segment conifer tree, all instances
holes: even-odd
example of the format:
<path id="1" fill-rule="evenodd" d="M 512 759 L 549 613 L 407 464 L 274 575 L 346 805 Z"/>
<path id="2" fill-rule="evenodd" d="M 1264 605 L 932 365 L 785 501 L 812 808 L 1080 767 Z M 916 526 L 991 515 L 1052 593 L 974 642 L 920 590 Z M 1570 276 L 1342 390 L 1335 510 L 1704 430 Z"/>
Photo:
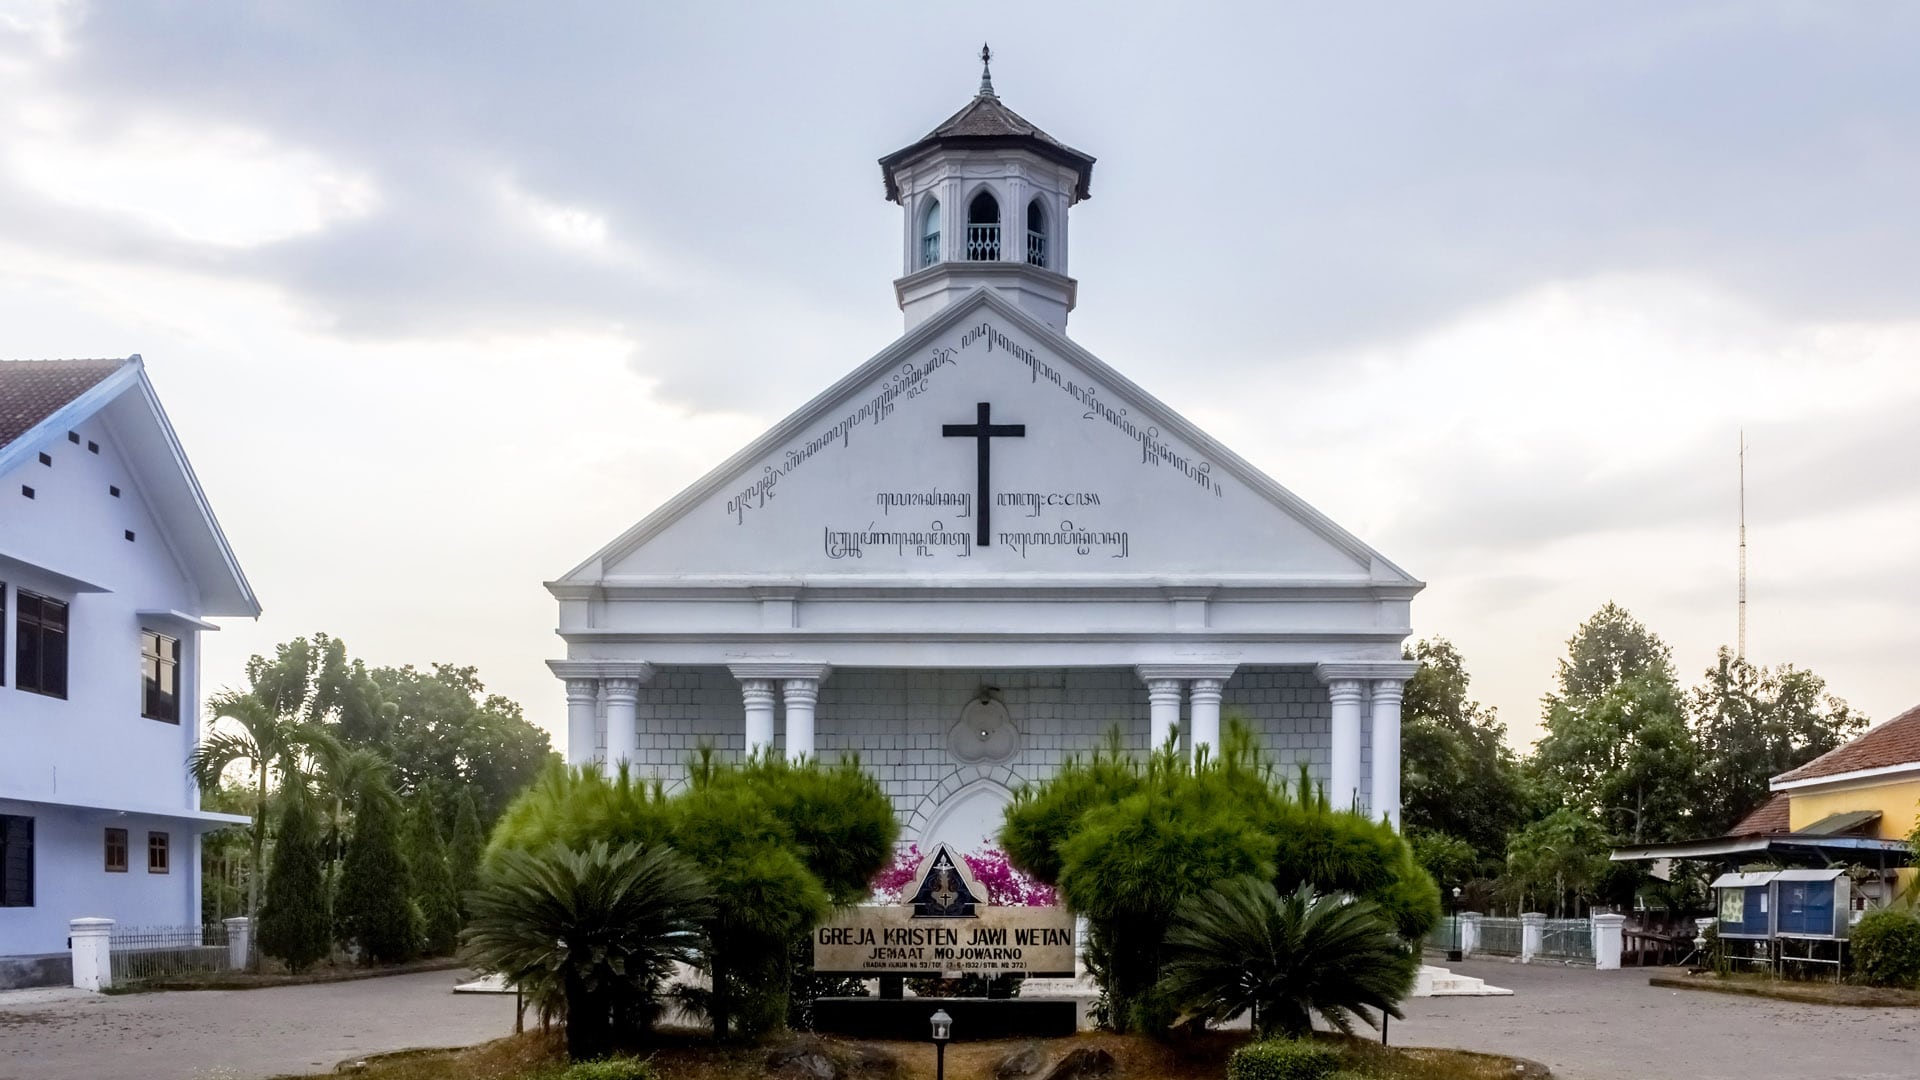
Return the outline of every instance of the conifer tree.
<path id="1" fill-rule="evenodd" d="M 261 951 L 284 961 L 291 972 L 298 973 L 329 954 L 331 935 L 323 885 L 323 870 L 317 823 L 303 787 L 294 784 L 284 790 L 270 872 L 265 885 L 264 903 L 259 916 L 259 944 Z"/>
<path id="2" fill-rule="evenodd" d="M 469 914 L 467 896 L 478 884 L 480 867 L 484 854 L 486 839 L 480 823 L 473 795 L 469 789 L 462 787 L 456 802 L 456 811 L 449 848 L 449 861 L 455 897 L 463 922 Z"/>
<path id="3" fill-rule="evenodd" d="M 442 836 L 431 788 L 424 788 L 415 798 L 406 823 L 406 858 L 412 878 L 414 908 L 419 914 L 423 945 L 428 955 L 449 955 L 456 947 L 460 919 L 446 845 Z"/>
<path id="4" fill-rule="evenodd" d="M 360 949 L 360 959 L 365 963 L 404 962 L 416 955 L 418 939 L 417 916 L 411 901 L 411 874 L 402 852 L 398 803 L 390 789 L 377 780 L 364 784 L 356 800 L 353 832 L 347 847 L 336 910 L 345 932 Z"/>

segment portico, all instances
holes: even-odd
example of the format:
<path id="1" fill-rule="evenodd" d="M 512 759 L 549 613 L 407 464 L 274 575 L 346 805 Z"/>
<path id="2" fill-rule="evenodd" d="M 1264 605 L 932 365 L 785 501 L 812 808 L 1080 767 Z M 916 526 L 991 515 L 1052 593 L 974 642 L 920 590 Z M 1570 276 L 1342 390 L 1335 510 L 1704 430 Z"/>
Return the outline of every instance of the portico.
<path id="1" fill-rule="evenodd" d="M 909 235 L 896 291 L 908 332 L 555 582 L 565 657 L 550 662 L 568 695 L 568 760 L 615 762 L 677 784 L 695 748 L 835 757 L 856 752 L 894 799 L 908 839 L 975 847 L 1012 791 L 1113 737 L 1135 750 L 1173 743 L 1194 757 L 1218 746 L 1230 718 L 1245 723 L 1283 769 L 1304 762 L 1334 803 L 1398 819 L 1400 686 L 1416 666 L 1400 658 L 1419 582 L 1064 335 L 1078 285 L 1067 276 L 1067 210 L 1088 197 L 1092 161 L 1010 112 L 986 79 L 972 103 L 924 139 L 882 161 Z M 1030 223 L 1029 245 L 954 243 L 957 207 Z"/>

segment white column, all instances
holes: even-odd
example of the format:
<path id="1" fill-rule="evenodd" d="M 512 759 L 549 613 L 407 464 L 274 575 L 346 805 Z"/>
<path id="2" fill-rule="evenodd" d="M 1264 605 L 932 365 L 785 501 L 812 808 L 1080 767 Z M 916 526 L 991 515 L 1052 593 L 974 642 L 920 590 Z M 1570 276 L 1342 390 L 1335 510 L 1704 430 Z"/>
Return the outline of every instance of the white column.
<path id="1" fill-rule="evenodd" d="M 1190 683 L 1190 709 L 1194 760 L 1198 760 L 1200 749 L 1203 745 L 1210 748 L 1209 757 L 1216 757 L 1220 744 L 1220 725 L 1221 703 L 1225 680 L 1218 678 L 1195 678 Z"/>
<path id="2" fill-rule="evenodd" d="M 1382 678 L 1372 683 L 1372 739 L 1370 816 L 1377 820 L 1384 814 L 1397 831 L 1400 824 L 1401 796 L 1401 711 L 1403 684 L 1400 679 Z"/>
<path id="3" fill-rule="evenodd" d="M 1543 950 L 1545 913 L 1528 912 L 1521 915 L 1522 925 L 1522 938 L 1520 962 L 1529 963 Z"/>
<path id="4" fill-rule="evenodd" d="M 565 679 L 567 714 L 567 732 L 566 761 L 573 766 L 592 762 L 596 756 L 596 713 L 600 680 L 588 677 L 573 677 Z"/>
<path id="5" fill-rule="evenodd" d="M 1149 751 L 1156 751 L 1166 744 L 1179 722 L 1182 691 L 1182 680 L 1175 678 L 1152 678 L 1148 682 L 1150 712 Z"/>
<path id="6" fill-rule="evenodd" d="M 818 678 L 786 678 L 782 684 L 785 711 L 786 753 L 789 761 L 795 761 L 814 756 L 816 748 L 815 725 L 815 710 L 818 698 L 820 682 Z"/>
<path id="7" fill-rule="evenodd" d="M 115 920 L 104 918 L 78 918 L 70 921 L 70 943 L 73 987 L 96 992 L 112 986 L 109 939 Z"/>
<path id="8" fill-rule="evenodd" d="M 1460 930 L 1460 947 L 1463 959 L 1471 959 L 1478 950 L 1483 913 L 1467 912 L 1458 914 Z"/>
<path id="9" fill-rule="evenodd" d="M 641 678 L 619 676 L 602 679 L 606 697 L 607 734 L 606 741 L 606 760 L 609 770 L 617 769 L 620 764 L 632 762 L 637 755 L 638 736 L 637 727 L 637 702 Z"/>
<path id="10" fill-rule="evenodd" d="M 745 715 L 745 750 L 749 754 L 770 752 L 774 740 L 776 695 L 774 680 L 766 678 L 741 678 L 740 682 Z"/>
<path id="11" fill-rule="evenodd" d="M 1330 779 L 1326 795 L 1331 806 L 1336 811 L 1352 810 L 1357 804 L 1360 782 L 1363 684 L 1357 679 L 1334 679 L 1328 686 L 1330 709 Z"/>
<path id="12" fill-rule="evenodd" d="M 1591 917 L 1592 946 L 1596 961 L 1596 970 L 1616 970 L 1621 967 L 1624 939 L 1623 929 L 1626 916 L 1619 914 L 1598 914 Z"/>
<path id="13" fill-rule="evenodd" d="M 250 943 L 251 929 L 250 920 L 246 917 L 234 917 L 223 920 L 228 936 L 228 962 L 231 970 L 240 971 L 248 967 L 250 960 Z"/>

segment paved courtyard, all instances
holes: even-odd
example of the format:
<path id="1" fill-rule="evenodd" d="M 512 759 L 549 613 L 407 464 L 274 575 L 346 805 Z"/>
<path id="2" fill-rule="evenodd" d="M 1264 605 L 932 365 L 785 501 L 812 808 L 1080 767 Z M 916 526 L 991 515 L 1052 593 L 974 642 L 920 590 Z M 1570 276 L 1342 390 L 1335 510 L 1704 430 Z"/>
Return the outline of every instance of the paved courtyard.
<path id="1" fill-rule="evenodd" d="M 326 1072 L 349 1057 L 413 1047 L 473 1044 L 511 1033 L 515 1002 L 510 995 L 452 994 L 451 989 L 465 973 L 446 971 L 327 984 L 242 991 L 185 992 L 100 996 L 74 991 L 21 991 L 0 993 L 0 1080 L 249 1080 L 290 1073 Z"/>
<path id="2" fill-rule="evenodd" d="M 1645 969 L 1600 972 L 1553 966 L 1468 961 L 1445 966 L 1516 992 L 1514 997 L 1417 999 L 1407 1005 L 1408 1020 L 1391 1024 L 1390 1040 L 1397 1045 L 1433 1045 L 1511 1054 L 1545 1062 L 1561 1080 L 1739 1080 L 1839 1076 L 1855 1080 L 1912 1080 L 1920 1075 L 1920 1010 L 1819 1006 L 1650 987 Z"/>

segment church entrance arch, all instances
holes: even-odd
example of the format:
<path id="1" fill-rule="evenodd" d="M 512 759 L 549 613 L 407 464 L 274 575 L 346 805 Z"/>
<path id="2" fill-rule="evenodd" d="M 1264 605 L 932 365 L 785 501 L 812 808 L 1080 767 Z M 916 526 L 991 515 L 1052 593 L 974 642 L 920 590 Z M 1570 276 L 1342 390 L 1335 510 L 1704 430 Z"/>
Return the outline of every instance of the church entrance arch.
<path id="1" fill-rule="evenodd" d="M 912 837 L 924 852 L 935 844 L 944 842 L 957 852 L 975 852 L 998 845 L 994 837 L 1001 825 L 1005 810 L 1013 800 L 1012 790 L 993 779 L 977 779 L 944 795 L 938 791 L 928 796 L 912 818 L 923 823 Z M 948 781 L 957 783 L 958 771 Z"/>

